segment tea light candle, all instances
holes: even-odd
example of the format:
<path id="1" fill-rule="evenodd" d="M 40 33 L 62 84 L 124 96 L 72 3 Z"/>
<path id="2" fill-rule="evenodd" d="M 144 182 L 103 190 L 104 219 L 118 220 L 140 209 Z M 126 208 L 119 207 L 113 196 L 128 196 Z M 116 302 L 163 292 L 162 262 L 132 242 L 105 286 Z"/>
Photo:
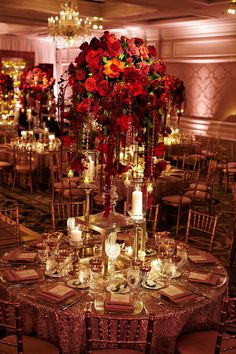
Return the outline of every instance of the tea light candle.
<path id="1" fill-rule="evenodd" d="M 55 139 L 55 135 L 53 134 L 49 134 L 49 136 L 48 137 L 50 141 L 53 141 Z M 45 129 L 46 129 L 46 128 L 45 127 Z"/>
<path id="2" fill-rule="evenodd" d="M 152 261 L 151 264 L 151 268 L 153 269 L 160 270 L 160 261 L 157 259 L 156 259 Z"/>
<path id="3" fill-rule="evenodd" d="M 132 192 L 132 214 L 137 216 L 141 216 L 143 215 L 142 208 L 142 193 L 140 189 L 138 187 L 136 190 Z"/>
<path id="4" fill-rule="evenodd" d="M 71 241 L 74 242 L 81 242 L 82 240 L 82 231 L 79 229 L 75 229 L 71 230 Z"/>
<path id="5" fill-rule="evenodd" d="M 138 253 L 138 257 L 143 263 L 145 260 L 145 255 L 146 255 L 145 251 L 139 250 Z"/>
<path id="6" fill-rule="evenodd" d="M 90 180 L 89 181 L 89 177 L 85 177 L 84 179 L 84 183 L 87 184 L 89 184 Z"/>
<path id="7" fill-rule="evenodd" d="M 21 136 L 24 138 L 28 137 L 27 136 L 27 132 L 25 131 L 21 131 Z"/>
<path id="8" fill-rule="evenodd" d="M 153 187 L 152 183 L 149 183 L 147 187 L 147 191 L 148 193 L 152 193 L 153 191 Z"/>
<path id="9" fill-rule="evenodd" d="M 75 175 L 74 174 L 73 170 L 70 169 L 67 175 L 69 177 L 67 178 L 71 178 Z"/>
<path id="10" fill-rule="evenodd" d="M 127 249 L 127 254 L 130 256 L 132 256 L 133 252 L 133 250 L 131 246 L 128 246 Z"/>

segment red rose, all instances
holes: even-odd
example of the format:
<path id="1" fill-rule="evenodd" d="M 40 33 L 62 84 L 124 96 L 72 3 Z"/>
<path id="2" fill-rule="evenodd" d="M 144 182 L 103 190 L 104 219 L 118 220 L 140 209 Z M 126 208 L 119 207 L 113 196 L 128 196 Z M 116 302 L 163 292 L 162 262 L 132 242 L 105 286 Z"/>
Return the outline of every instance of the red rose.
<path id="1" fill-rule="evenodd" d="M 76 73 L 76 77 L 79 81 L 83 81 L 86 77 L 86 71 L 81 69 L 80 69 L 79 70 L 78 69 Z"/>
<path id="2" fill-rule="evenodd" d="M 132 96 L 136 96 L 140 95 L 144 93 L 143 86 L 141 84 L 135 83 L 134 84 L 130 84 L 129 87 L 129 92 Z"/>
<path id="3" fill-rule="evenodd" d="M 129 130 L 130 124 L 132 124 L 132 116 L 129 116 L 124 114 L 120 116 L 117 120 L 117 124 L 121 132 L 125 132 Z"/>
<path id="4" fill-rule="evenodd" d="M 98 83 L 97 84 L 97 90 L 100 96 L 106 96 L 109 92 L 110 90 L 109 85 L 107 80 L 103 80 Z"/>
<path id="5" fill-rule="evenodd" d="M 164 143 L 159 143 L 154 149 L 154 156 L 159 157 L 163 155 L 165 151 L 165 148 Z"/>
<path id="6" fill-rule="evenodd" d="M 150 56 L 152 57 L 156 57 L 157 56 L 157 52 L 155 46 L 151 45 L 148 45 L 148 51 Z"/>
<path id="7" fill-rule="evenodd" d="M 87 91 L 91 92 L 95 91 L 97 87 L 96 86 L 96 80 L 92 77 L 91 77 L 87 79 L 84 84 L 86 89 L 87 89 Z"/>
<path id="8" fill-rule="evenodd" d="M 118 40 L 115 41 L 111 43 L 108 43 L 108 52 L 110 57 L 112 57 L 119 56 L 122 52 L 122 48 Z"/>

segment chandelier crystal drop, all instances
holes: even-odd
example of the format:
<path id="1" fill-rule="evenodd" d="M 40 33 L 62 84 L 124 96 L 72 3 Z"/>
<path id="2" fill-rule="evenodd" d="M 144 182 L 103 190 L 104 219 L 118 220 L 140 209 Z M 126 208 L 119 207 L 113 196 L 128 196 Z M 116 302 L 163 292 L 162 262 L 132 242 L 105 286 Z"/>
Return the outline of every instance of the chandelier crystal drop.
<path id="1" fill-rule="evenodd" d="M 87 17 L 80 17 L 79 11 L 77 6 L 74 1 L 69 1 L 61 5 L 61 10 L 59 16 L 53 17 L 48 18 L 48 27 L 49 33 L 55 40 L 57 39 L 64 40 L 68 46 L 71 46 L 78 37 L 88 35 L 94 30 L 102 30 L 103 28 L 102 21 L 103 23 L 103 17 L 95 17 L 91 18 Z"/>

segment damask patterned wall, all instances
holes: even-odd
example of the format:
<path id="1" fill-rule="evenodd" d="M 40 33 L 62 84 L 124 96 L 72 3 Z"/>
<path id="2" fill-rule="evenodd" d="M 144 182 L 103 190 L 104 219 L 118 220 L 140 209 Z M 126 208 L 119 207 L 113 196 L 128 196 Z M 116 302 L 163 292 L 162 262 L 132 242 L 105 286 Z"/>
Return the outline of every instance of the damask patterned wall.
<path id="1" fill-rule="evenodd" d="M 183 80 L 186 88 L 186 109 L 184 115 L 188 117 L 191 117 L 211 119 L 218 121 L 232 121 L 236 122 L 236 62 L 226 62 L 222 63 L 208 63 L 204 64 L 192 63 L 167 63 L 167 72 L 176 76 Z M 235 118 L 228 119 L 231 115 L 235 115 Z"/>

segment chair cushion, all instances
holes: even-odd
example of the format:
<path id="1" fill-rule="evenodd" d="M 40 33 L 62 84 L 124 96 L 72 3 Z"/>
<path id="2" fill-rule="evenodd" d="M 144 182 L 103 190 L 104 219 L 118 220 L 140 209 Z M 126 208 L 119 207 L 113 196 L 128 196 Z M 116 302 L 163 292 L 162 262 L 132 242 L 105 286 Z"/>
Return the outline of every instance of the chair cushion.
<path id="1" fill-rule="evenodd" d="M 68 188 L 67 189 L 69 188 L 69 184 L 68 179 L 67 180 L 54 183 L 54 189 L 61 189 L 66 188 L 64 189 Z M 75 182 L 71 182 L 70 184 L 71 188 L 75 188 L 77 187 L 77 183 Z"/>
<path id="2" fill-rule="evenodd" d="M 30 166 L 28 165 L 16 165 L 15 168 L 17 172 L 22 173 L 29 173 L 30 171 Z M 35 166 L 31 166 L 31 171 L 37 170 L 36 169 L 36 167 Z"/>
<path id="3" fill-rule="evenodd" d="M 208 185 L 203 183 L 197 183 L 197 187 L 196 189 L 200 191 L 206 191 L 208 189 Z M 191 183 L 190 185 L 190 189 L 195 189 L 196 184 L 195 183 Z"/>
<path id="4" fill-rule="evenodd" d="M 11 167 L 12 165 L 8 162 L 4 161 L 0 161 L 0 168 L 2 168 Z"/>
<path id="5" fill-rule="evenodd" d="M 71 190 L 67 189 L 64 190 L 64 197 L 68 198 L 73 197 L 77 199 L 75 200 L 81 200 L 82 202 L 85 198 L 86 193 L 85 192 L 84 190 L 77 188 L 71 188 Z"/>
<path id="6" fill-rule="evenodd" d="M 214 354 L 215 352 L 215 347 L 217 335 L 217 331 L 210 330 L 208 331 L 198 331 L 181 335 L 178 339 L 176 345 L 176 352 L 179 354 Z"/>
<path id="7" fill-rule="evenodd" d="M 24 354 L 40 354 L 44 353 L 44 354 L 48 353 L 53 354 L 58 354 L 60 353 L 60 349 L 55 345 L 45 340 L 40 339 L 36 337 L 27 336 L 23 335 Z M 2 343 L 0 343 L 0 352 L 2 353 L 13 354 L 17 354 L 17 351 L 15 347 L 11 347 Z M 9 343 L 16 343 L 16 336 L 14 335 L 9 335 L 4 338 L 5 341 Z"/>
<path id="8" fill-rule="evenodd" d="M 138 354 L 142 353 L 138 350 L 130 349 L 102 349 L 100 350 L 93 350 L 92 353 L 97 354 L 107 354 L 105 353 L 114 354 Z"/>
<path id="9" fill-rule="evenodd" d="M 184 195 L 189 197 L 192 198 L 199 200 L 206 200 L 204 199 L 209 200 L 211 198 L 209 193 L 205 192 L 207 191 L 197 190 L 195 193 L 195 190 L 191 190 L 191 189 L 187 191 L 184 194 Z"/>
<path id="10" fill-rule="evenodd" d="M 178 206 L 180 203 L 186 205 L 191 204 L 191 198 L 190 198 L 186 196 L 182 196 L 182 199 L 180 195 L 169 195 L 171 196 L 166 196 L 161 199 L 161 200 L 163 203 L 178 207 Z"/>

